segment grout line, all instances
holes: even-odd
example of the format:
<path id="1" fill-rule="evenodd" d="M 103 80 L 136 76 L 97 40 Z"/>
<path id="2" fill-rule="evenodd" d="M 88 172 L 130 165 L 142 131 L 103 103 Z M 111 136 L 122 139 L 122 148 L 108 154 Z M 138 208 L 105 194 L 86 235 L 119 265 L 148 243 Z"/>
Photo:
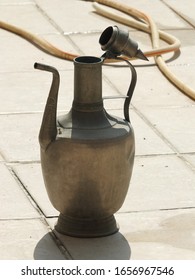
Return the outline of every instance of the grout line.
<path id="1" fill-rule="evenodd" d="M 82 55 L 84 54 L 77 44 L 76 45 L 72 39 L 71 39 L 69 35 L 71 34 L 66 34 L 62 28 L 45 12 L 40 6 L 36 3 L 37 10 L 43 15 L 41 16 L 44 16 L 47 21 L 49 21 L 50 24 L 64 37 L 69 41 L 74 48 L 75 48 L 76 52 L 80 53 Z"/>
<path id="2" fill-rule="evenodd" d="M 0 111 L 0 116 L 4 116 L 19 115 L 28 115 L 39 114 L 43 114 L 44 111 L 40 110 L 41 111 L 28 111 L 20 112 L 22 111 L 18 112 L 20 111 L 16 112 L 18 111 L 14 112 L 15 111 L 11 112 L 3 112 L 1 113 Z M 66 112 L 65 113 L 69 112 L 68 108 L 67 110 L 64 110 L 64 109 L 62 110 L 63 109 L 57 111 L 60 113 Z"/>
<path id="3" fill-rule="evenodd" d="M 55 232 L 51 227 L 47 221 L 47 217 L 43 217 L 42 220 L 43 224 L 44 223 L 48 230 L 48 232 L 52 239 L 55 243 L 56 245 L 64 256 L 65 256 L 65 259 L 69 259 L 69 260 L 73 259 L 71 255 L 68 250 L 61 241 L 55 233 Z"/>
<path id="4" fill-rule="evenodd" d="M 36 201 L 28 190 L 25 185 L 19 177 L 15 171 L 10 165 L 8 168 L 10 172 L 14 178 L 19 184 L 19 185 L 24 192 L 26 196 L 29 200 L 32 205 L 37 211 L 39 213 L 40 217 L 45 217 L 45 215 L 41 208 L 39 206 Z"/>
<path id="5" fill-rule="evenodd" d="M 30 220 L 40 220 L 43 218 L 41 217 L 23 217 L 19 218 L 0 218 L 0 222 L 3 221 L 13 221 L 11 220 L 16 221 L 20 221 L 25 220 L 23 221 Z"/>
<path id="6" fill-rule="evenodd" d="M 63 31 L 60 27 L 60 26 L 55 23 L 49 16 L 40 6 L 40 5 L 36 3 L 36 2 L 35 0 L 35 5 L 37 9 L 40 13 L 53 27 L 61 34 L 63 34 Z"/>
<path id="7" fill-rule="evenodd" d="M 23 165 L 27 164 L 40 164 L 41 162 L 41 160 L 15 160 L 11 161 L 3 159 L 1 162 L 5 163 L 7 166 L 11 166 L 19 164 Z M 172 153 L 166 153 L 150 154 L 139 154 L 135 155 L 135 158 L 144 158 L 153 157 L 170 156 L 178 156 L 178 154 L 174 152 Z M 185 157 L 190 155 L 195 156 L 195 152 L 187 152 L 183 153 L 183 151 L 180 155 Z"/>
<path id="8" fill-rule="evenodd" d="M 42 210 L 39 206 L 36 201 L 32 196 L 25 186 L 22 181 L 14 170 L 13 168 L 8 168 L 15 179 L 19 184 L 22 189 L 32 205 L 37 211 L 40 215 L 37 219 L 41 220 L 47 227 L 49 231 L 49 233 L 55 243 L 58 247 L 59 249 L 65 257 L 65 258 L 72 259 L 72 257 L 71 255 L 66 248 L 59 239 L 54 233 L 52 229 L 48 223 L 46 219 L 47 218 Z"/>
<path id="9" fill-rule="evenodd" d="M 183 155 L 185 154 L 181 153 L 180 152 L 174 145 L 173 145 L 171 141 L 170 141 L 150 122 L 146 116 L 142 113 L 133 105 L 132 106 L 135 112 L 155 133 L 157 135 L 161 138 L 164 142 L 173 152 L 176 155 L 182 160 L 184 164 L 194 172 L 195 170 L 195 169 L 194 165 L 187 160 Z"/>
<path id="10" fill-rule="evenodd" d="M 164 211 L 169 211 L 184 210 L 191 210 L 189 209 L 195 210 L 195 206 L 186 207 L 188 206 L 184 207 L 180 207 L 166 208 L 159 209 L 143 210 L 127 211 L 123 211 L 115 213 L 116 214 L 126 214 L 141 213 L 153 212 Z"/>
<path id="11" fill-rule="evenodd" d="M 33 161 L 27 160 L 20 160 L 22 161 L 19 160 L 17 161 L 7 161 L 5 162 L 7 166 L 10 166 L 19 164 L 23 165 L 24 164 L 39 164 L 42 162 L 39 160 L 31 160 Z"/>
<path id="12" fill-rule="evenodd" d="M 12 2 L 14 3 L 0 3 L 0 6 L 27 6 L 27 5 L 31 6 L 35 6 L 35 3 L 33 2 L 20 2 L 16 3 Z"/>
<path id="13" fill-rule="evenodd" d="M 135 107 L 137 106 L 132 105 L 133 108 L 135 112 L 145 123 L 146 124 L 154 131 L 156 135 L 157 135 L 167 144 L 169 148 L 171 148 L 175 154 L 179 154 L 179 152 L 175 146 L 158 130 L 148 119 L 144 114 L 140 112 L 140 110 Z"/>
<path id="14" fill-rule="evenodd" d="M 55 232 L 53 229 L 50 233 L 51 236 L 54 241 L 58 247 L 59 249 L 65 257 L 65 258 L 69 260 L 73 260 L 73 258 L 71 254 L 64 244 L 62 242 L 55 233 Z"/>
<path id="15" fill-rule="evenodd" d="M 164 4 L 177 15 L 192 27 L 193 27 L 194 30 L 195 26 L 194 24 L 189 21 L 191 20 L 188 20 L 185 16 L 185 15 L 180 14 L 180 11 L 178 11 L 173 7 L 167 3 L 163 0 L 161 0 L 163 3 Z M 178 29 L 181 30 L 183 29 Z"/>

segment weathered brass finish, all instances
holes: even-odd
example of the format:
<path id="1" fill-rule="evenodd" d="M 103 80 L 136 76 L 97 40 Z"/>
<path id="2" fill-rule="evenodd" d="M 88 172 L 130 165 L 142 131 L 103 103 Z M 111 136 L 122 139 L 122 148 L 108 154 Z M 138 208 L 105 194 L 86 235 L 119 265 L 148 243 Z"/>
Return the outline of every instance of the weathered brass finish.
<path id="1" fill-rule="evenodd" d="M 49 66 L 35 63 L 35 68 L 52 72 L 53 74 L 53 80 L 46 106 L 40 131 L 39 139 L 41 148 L 41 162 L 43 175 L 46 188 L 50 199 L 53 205 L 60 213 L 57 225 L 56 230 L 66 235 L 82 237 L 93 237 L 109 235 L 119 231 L 113 214 L 120 209 L 124 201 L 129 185 L 133 167 L 135 146 L 133 128 L 129 122 L 120 118 L 109 115 L 103 107 L 102 90 L 102 66 L 103 58 L 91 57 L 85 56 L 76 58 L 74 62 L 74 98 L 71 110 L 67 115 L 61 116 L 56 120 L 57 101 L 59 82 L 59 75 L 57 70 Z"/>

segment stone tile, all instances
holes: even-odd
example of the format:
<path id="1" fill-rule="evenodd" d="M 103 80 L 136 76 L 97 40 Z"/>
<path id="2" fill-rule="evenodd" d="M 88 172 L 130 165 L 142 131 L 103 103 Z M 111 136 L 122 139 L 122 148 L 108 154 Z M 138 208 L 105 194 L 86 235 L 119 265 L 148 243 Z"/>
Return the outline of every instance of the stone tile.
<path id="1" fill-rule="evenodd" d="M 1 136 L 0 141 L 0 148 L 3 152 L 4 157 L 9 161 L 36 161 L 40 159 L 39 152 L 39 148 L 38 137 L 42 114 L 14 114 L 12 115 L 0 115 L 0 120 L 1 124 L 0 129 Z"/>
<path id="2" fill-rule="evenodd" d="M 87 32 L 100 30 L 105 28 L 105 27 L 110 25 L 112 21 L 109 20 L 94 13 L 94 10 L 91 2 L 83 1 L 74 1 L 74 6 L 72 0 L 66 0 L 65 2 L 61 2 L 60 0 L 49 2 L 46 0 L 36 0 L 36 2 L 46 13 L 65 33 L 80 32 Z M 60 9 L 56 9 L 56 7 L 60 7 Z M 79 15 L 77 14 L 79 10 Z"/>
<path id="3" fill-rule="evenodd" d="M 0 252 L 1 250 L 0 259 L 3 260 L 30 260 L 34 259 L 39 260 L 50 260 L 65 259 L 49 233 L 47 228 L 40 219 L 33 219 L 31 220 L 18 220 L 0 221 L 0 240 L 4 242 L 0 242 Z"/>
<path id="4" fill-rule="evenodd" d="M 146 108 L 148 107 L 142 109 L 144 115 L 158 131 L 160 131 L 165 138 L 169 140 L 180 153 L 189 153 L 195 151 L 195 124 L 194 120 L 195 114 L 194 105 L 184 107 L 160 108 Z"/>
<path id="5" fill-rule="evenodd" d="M 28 163 L 30 164 L 15 164 L 12 166 L 14 170 L 17 174 L 29 192 L 41 209 L 46 217 L 52 216 L 56 216 L 58 215 L 58 211 L 53 207 L 48 197 L 45 186 L 44 185 L 41 168 L 41 165 L 37 163 L 38 164 L 32 164 Z"/>
<path id="6" fill-rule="evenodd" d="M 43 112 L 45 107 L 50 88 L 52 82 L 52 78 L 51 74 L 47 72 L 47 73 L 37 70 L 36 72 L 12 73 L 2 73 L 0 77 L 0 86 L 6 98 L 3 99 L 0 105 L 1 114 L 14 113 Z M 60 71 L 61 82 L 59 90 L 58 106 L 57 107 L 58 110 L 66 110 L 70 109 L 72 103 L 73 95 L 73 71 Z"/>
<path id="7" fill-rule="evenodd" d="M 26 195 L 22 189 L 11 174 L 3 163 L 0 163 L 0 186 L 1 184 L 0 193 L 0 219 L 11 219 L 28 218 L 32 218 L 39 217 L 40 216 L 36 210 L 30 202 Z"/>
<path id="8" fill-rule="evenodd" d="M 177 64 L 179 66 L 182 64 L 191 64 L 195 62 L 194 56 L 192 54 L 194 50 L 195 38 L 194 29 L 192 30 L 174 30 L 168 31 L 168 32 L 180 40 L 181 44 L 180 49 L 181 52 L 177 58 L 172 60 L 168 61 L 169 64 L 173 64 L 173 65 Z M 167 54 L 162 56 L 166 58 L 167 60 L 168 58 L 168 54 Z"/>
<path id="9" fill-rule="evenodd" d="M 137 83 L 133 95 L 132 100 L 132 104 L 142 113 L 143 109 L 152 107 L 156 108 L 161 107 L 168 107 L 185 106 L 190 106 L 195 103 L 182 93 L 165 78 L 157 67 L 153 66 L 149 63 L 148 65 L 144 63 L 143 67 L 134 63 L 137 74 Z M 116 90 L 123 95 L 126 95 L 129 85 L 131 81 L 130 70 L 125 67 L 123 68 L 115 66 L 116 67 L 105 67 L 103 70 L 104 74 Z"/>
<path id="10" fill-rule="evenodd" d="M 185 19 L 193 25 L 195 26 L 194 13 L 195 8 L 195 4 L 194 1 L 188 1 L 188 3 L 186 6 L 186 1 L 184 0 L 178 2 L 177 0 L 163 0 L 167 5 L 174 9 L 174 11 L 175 11 Z"/>
<path id="11" fill-rule="evenodd" d="M 75 1 L 74 5 L 74 9 L 72 9 L 72 1 L 68 0 L 64 4 L 59 1 L 52 2 L 48 4 L 48 1 L 44 0 L 44 1 L 37 0 L 38 5 L 47 12 L 47 13 L 56 23 L 62 27 L 64 31 L 73 32 L 77 31 L 82 32 L 88 30 L 96 30 L 104 26 L 109 25 L 115 22 L 99 16 L 93 13 L 94 9 L 91 2 L 83 1 Z M 154 20 L 161 29 L 165 29 L 182 28 L 190 27 L 187 23 L 178 16 L 165 5 L 159 1 L 155 1 L 155 3 L 152 3 L 148 0 L 140 0 L 135 2 L 131 5 L 128 0 L 122 0 L 122 2 L 140 10 L 141 11 L 151 15 Z M 165 13 L 168 20 L 165 24 L 164 17 Z M 60 3 L 61 10 L 55 9 L 56 6 L 59 6 Z M 64 16 L 68 20 L 64 22 Z M 79 18 L 77 13 L 79 9 Z M 71 13 L 69 12 L 71 9 Z"/>
<path id="12" fill-rule="evenodd" d="M 166 211 L 144 212 L 120 214 L 115 215 L 120 227 L 120 231 L 128 242 L 131 249 L 131 259 L 134 260 L 183 260 L 194 260 L 195 256 L 195 244 L 194 240 L 195 222 L 194 224 L 195 217 L 195 213 L 194 209 L 176 209 L 178 210 Z"/>
<path id="13" fill-rule="evenodd" d="M 1 5 L 20 5 L 33 4 L 34 2 L 34 0 L 1 0 L 0 6 Z"/>
<path id="14" fill-rule="evenodd" d="M 46 220 L 48 224 L 51 228 L 53 230 L 55 225 L 57 222 L 57 217 L 48 217 L 50 218 L 46 218 Z"/>
<path id="15" fill-rule="evenodd" d="M 184 28 L 190 28 L 190 25 L 189 25 L 181 18 L 175 13 L 169 9 L 166 5 L 159 0 L 154 2 L 152 2 L 149 0 L 141 0 L 133 1 L 131 4 L 129 0 L 120 0 L 121 3 L 124 3 L 133 8 L 135 8 L 146 14 L 150 15 L 160 29 L 170 29 L 177 28 L 175 29 Z M 166 16 L 166 21 L 165 18 L 165 14 Z"/>
<path id="16" fill-rule="evenodd" d="M 0 29 L 0 35 L 1 41 L 0 50 L 4 55 L 6 62 L 0 65 L 0 72 L 19 72 L 22 76 L 25 71 L 36 72 L 39 70 L 34 70 L 34 63 L 37 62 L 50 65 L 56 67 L 58 70 L 69 69 L 69 70 L 73 68 L 72 62 L 57 58 L 44 52 L 25 40 L 19 37 Z M 72 53 L 75 53 L 74 47 L 70 44 L 64 36 L 58 35 L 45 35 L 41 36 L 53 44 L 57 47 L 65 51 L 68 51 Z M 13 44 L 15 47 L 15 54 L 13 57 Z M 41 75 L 40 73 L 37 73 L 37 77 Z M 22 52 L 20 51 L 22 48 Z"/>
<path id="17" fill-rule="evenodd" d="M 194 61 L 194 65 L 186 64 L 185 64 L 181 66 L 174 65 L 170 65 L 169 69 L 170 69 L 175 76 L 184 84 L 184 88 L 186 86 L 190 87 L 193 91 L 195 97 L 195 82 L 193 72 L 194 74 L 195 68 L 195 59 Z M 191 104 L 194 104 L 194 100 L 191 100 Z M 183 104 L 185 107 L 185 105 L 189 104 L 189 102 Z M 182 92 L 179 92 L 179 94 L 182 94 Z M 186 97 L 189 99 L 190 101 L 190 97 Z M 183 95 L 185 95 L 184 93 Z M 195 51 L 195 48 L 194 49 Z"/>
<path id="18" fill-rule="evenodd" d="M 58 32 L 52 25 L 45 17 L 36 6 L 34 3 L 26 5 L 17 5 L 17 2 L 16 5 L 2 5 L 1 8 L 0 13 L 1 21 L 4 21 L 21 28 L 23 28 L 31 32 L 34 32 L 38 34 L 45 33 L 56 33 Z"/>
<path id="19" fill-rule="evenodd" d="M 185 162 L 174 155 L 164 155 L 160 156 L 138 157 L 135 158 L 134 168 L 130 185 L 125 201 L 119 212 L 140 211 L 145 211 L 163 209 L 167 209 L 195 207 L 194 195 L 195 191 L 195 174 L 188 166 Z"/>
<path id="20" fill-rule="evenodd" d="M 191 166 L 192 164 L 192 169 L 193 167 L 195 171 L 195 154 L 185 154 L 183 155 L 184 157 L 187 161 L 187 163 L 188 161 Z"/>
<path id="21" fill-rule="evenodd" d="M 99 31 L 92 33 L 74 33 L 69 35 L 69 36 L 74 43 L 75 45 L 79 46 L 80 51 L 84 54 L 83 55 L 99 57 L 104 53 L 101 49 L 101 47 L 98 41 L 102 31 L 107 27 L 103 27 L 100 33 Z M 90 45 L 89 43 L 90 41 Z"/>

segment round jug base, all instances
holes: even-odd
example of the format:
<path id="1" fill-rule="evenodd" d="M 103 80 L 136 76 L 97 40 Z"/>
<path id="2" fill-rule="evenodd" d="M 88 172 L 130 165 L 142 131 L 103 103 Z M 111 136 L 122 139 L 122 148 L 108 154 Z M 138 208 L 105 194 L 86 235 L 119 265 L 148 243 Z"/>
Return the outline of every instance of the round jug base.
<path id="1" fill-rule="evenodd" d="M 116 223 L 116 221 L 114 215 L 109 216 L 109 217 L 98 219 L 80 219 L 73 217 L 66 216 L 62 214 L 60 214 L 56 225 L 55 228 L 56 231 L 62 234 L 70 236 L 75 237 L 85 238 L 102 237 L 114 234 L 114 233 L 118 232 L 119 229 Z"/>

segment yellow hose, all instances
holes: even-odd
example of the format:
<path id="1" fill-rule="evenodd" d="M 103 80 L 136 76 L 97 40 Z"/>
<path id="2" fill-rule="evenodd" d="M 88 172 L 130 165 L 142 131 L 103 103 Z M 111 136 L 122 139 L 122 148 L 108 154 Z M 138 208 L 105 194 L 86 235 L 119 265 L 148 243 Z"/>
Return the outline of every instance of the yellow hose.
<path id="1" fill-rule="evenodd" d="M 72 60 L 76 57 L 78 57 L 78 54 L 74 54 L 66 52 L 63 51 L 54 46 L 47 41 L 42 38 L 27 31 L 23 29 L 7 23 L 2 21 L 0 21 L 0 28 L 4 29 L 8 31 L 18 35 L 32 43 L 36 45 L 44 51 L 54 56 L 64 59 L 68 60 Z"/>
<path id="2" fill-rule="evenodd" d="M 140 21 L 138 21 L 132 18 L 125 18 L 120 15 L 115 14 L 107 9 L 103 8 L 103 6 L 98 4 L 99 3 L 93 3 L 93 6 L 98 14 L 99 14 L 128 26 L 130 26 L 145 32 L 150 33 L 151 33 L 151 31 L 149 25 Z M 149 57 L 170 52 L 172 52 L 177 51 L 180 47 L 181 44 L 179 40 L 175 37 L 165 32 L 159 30 L 159 35 L 162 40 L 166 41 L 169 45 L 165 47 L 161 47 L 147 51 L 143 52 L 145 56 Z"/>
<path id="3" fill-rule="evenodd" d="M 178 50 L 180 46 L 180 42 L 178 39 L 171 35 L 159 30 L 154 22 L 150 16 L 136 9 L 122 3 L 117 2 L 113 0 L 97 0 L 93 5 L 98 13 L 110 18 L 114 20 L 141 30 L 150 33 L 152 41 L 152 45 L 153 49 L 144 53 L 146 57 L 154 56 L 157 65 L 164 75 L 177 87 L 184 93 L 195 101 L 195 91 L 179 79 L 170 71 L 161 55 L 168 52 L 174 52 Z M 68 60 L 72 60 L 79 55 L 66 52 L 54 46 L 47 41 L 42 38 L 27 31 L 23 29 L 7 23 L 0 20 L 0 28 L 1 28 L 16 34 L 36 45 L 43 50 L 48 53 L 54 56 L 64 59 Z M 115 9 L 134 17 L 142 20 L 142 22 L 130 18 L 128 19 L 121 17 L 123 16 L 116 15 L 105 9 L 102 5 L 107 6 Z M 160 38 L 170 44 L 165 47 L 159 47 L 159 38 Z M 106 59 L 105 62 L 116 62 L 117 60 Z M 103 4 L 99 5 L 96 3 Z"/>
<path id="4" fill-rule="evenodd" d="M 190 87 L 183 82 L 171 72 L 161 55 L 159 48 L 159 36 L 160 34 L 162 38 L 162 32 L 159 32 L 159 31 L 156 25 L 150 16 L 127 5 L 111 0 L 97 0 L 96 2 L 115 9 L 127 14 L 131 16 L 137 17 L 138 19 L 142 19 L 147 24 L 150 31 L 152 41 L 152 45 L 155 51 L 159 50 L 159 54 L 154 54 L 155 61 L 162 73 L 178 88 L 185 94 L 194 100 L 195 100 L 195 90 Z M 176 45 L 176 46 L 175 50 L 173 48 L 172 51 L 177 51 L 179 44 L 180 43 L 175 41 Z M 136 24 L 134 21 L 134 27 L 140 29 L 140 23 Z M 168 47 L 166 47 L 164 51 L 172 49 Z M 118 18 L 113 15 L 112 19 L 117 19 Z M 126 23 L 126 20 L 120 22 L 125 23 Z M 98 9 L 97 5 L 95 6 L 94 4 L 94 7 Z M 146 52 L 144 54 L 147 56 Z M 99 11 L 101 13 L 100 8 Z M 174 44 L 171 46 L 173 47 Z M 161 52 L 164 53 L 166 52 Z"/>

